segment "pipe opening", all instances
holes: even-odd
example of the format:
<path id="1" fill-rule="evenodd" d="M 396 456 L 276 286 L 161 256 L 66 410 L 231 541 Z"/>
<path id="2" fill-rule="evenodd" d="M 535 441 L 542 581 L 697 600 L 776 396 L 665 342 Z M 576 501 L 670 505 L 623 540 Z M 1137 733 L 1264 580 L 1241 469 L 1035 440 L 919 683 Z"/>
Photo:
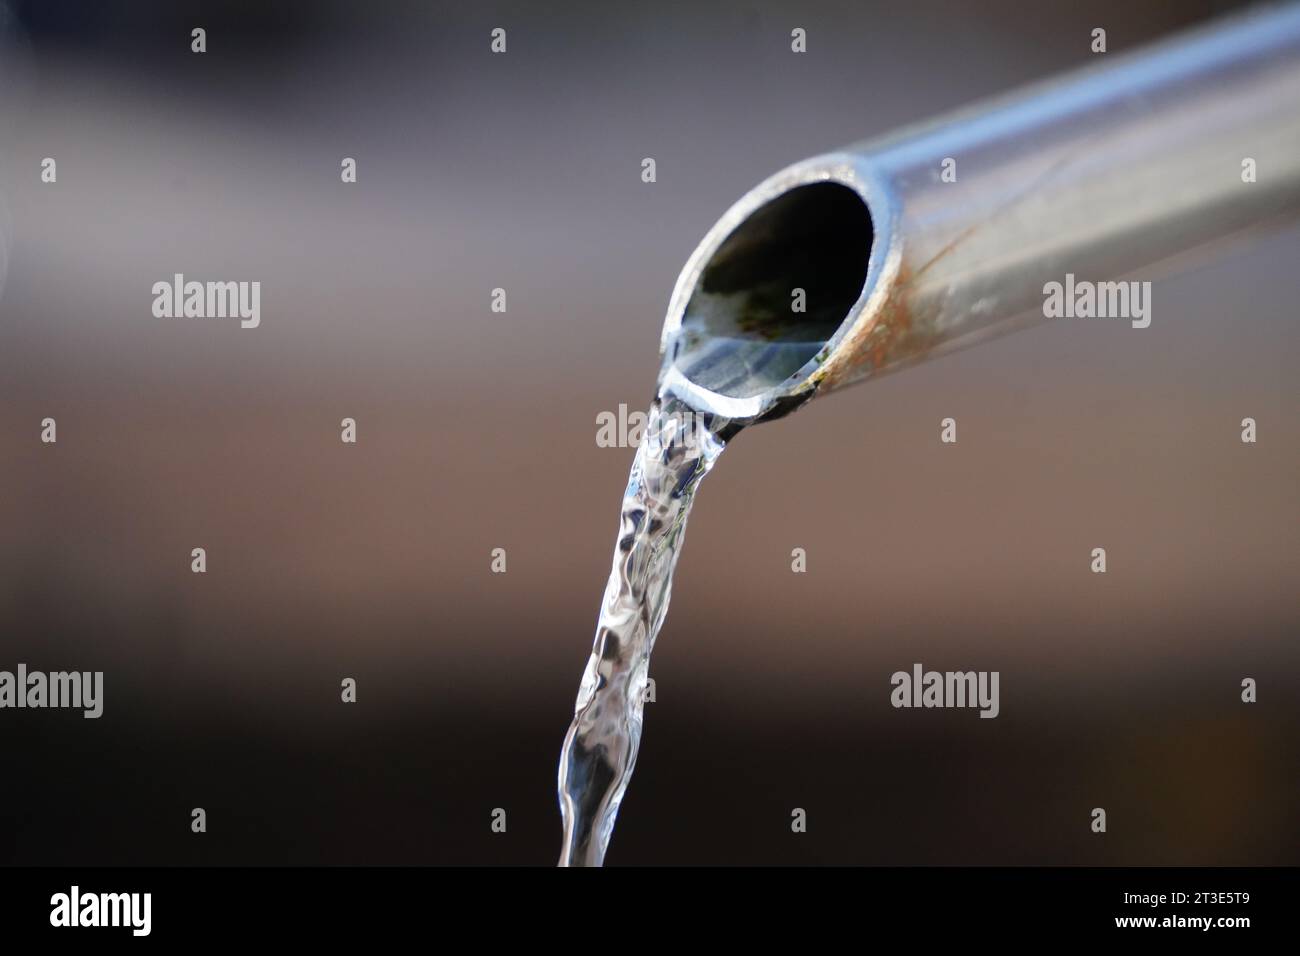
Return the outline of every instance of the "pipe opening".
<path id="1" fill-rule="evenodd" d="M 845 320 L 866 285 L 873 235 L 872 219 L 866 204 L 854 189 L 836 182 L 821 182 L 795 187 L 753 212 L 721 244 L 704 267 L 688 301 L 671 358 L 691 382 L 729 398 L 749 398 L 782 383 L 811 360 Z"/>

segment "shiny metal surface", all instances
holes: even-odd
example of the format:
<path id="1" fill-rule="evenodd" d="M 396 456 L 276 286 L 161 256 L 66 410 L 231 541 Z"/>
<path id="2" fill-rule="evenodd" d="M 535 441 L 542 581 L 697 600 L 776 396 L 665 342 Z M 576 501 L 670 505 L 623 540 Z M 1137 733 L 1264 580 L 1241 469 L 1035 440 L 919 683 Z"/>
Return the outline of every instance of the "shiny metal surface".
<path id="1" fill-rule="evenodd" d="M 1300 6 L 1285 6 L 1226 20 L 1124 57 L 1099 54 L 1097 66 L 887 137 L 794 164 L 762 182 L 725 213 L 689 259 L 673 293 L 663 333 L 663 385 L 696 408 L 742 422 L 779 417 L 815 396 L 887 371 L 1043 321 L 1044 284 L 1072 275 L 1080 280 L 1149 279 L 1182 254 L 1268 222 L 1287 221 L 1300 213 Z M 783 314 L 798 283 L 808 286 L 806 313 Z M 865 245 L 854 222 L 859 198 L 870 213 L 870 236 Z M 1242 178 L 1245 159 L 1255 161 L 1255 182 Z M 838 304 L 847 280 L 857 299 Z M 951 159 L 955 181 L 944 181 L 944 161 Z M 807 190 L 813 184 L 839 184 L 840 189 Z"/>

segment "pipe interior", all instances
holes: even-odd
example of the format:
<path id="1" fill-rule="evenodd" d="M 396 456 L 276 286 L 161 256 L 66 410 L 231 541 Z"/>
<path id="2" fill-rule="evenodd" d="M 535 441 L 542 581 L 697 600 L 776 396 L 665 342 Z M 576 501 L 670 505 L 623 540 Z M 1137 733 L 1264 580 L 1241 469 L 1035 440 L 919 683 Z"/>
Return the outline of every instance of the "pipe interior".
<path id="1" fill-rule="evenodd" d="M 798 186 L 759 208 L 727 237 L 707 263 L 686 307 L 674 360 L 692 382 L 728 397 L 747 398 L 782 383 L 808 362 L 840 326 L 860 296 L 867 280 L 873 233 L 871 212 L 855 190 L 839 183 L 824 182 Z"/>

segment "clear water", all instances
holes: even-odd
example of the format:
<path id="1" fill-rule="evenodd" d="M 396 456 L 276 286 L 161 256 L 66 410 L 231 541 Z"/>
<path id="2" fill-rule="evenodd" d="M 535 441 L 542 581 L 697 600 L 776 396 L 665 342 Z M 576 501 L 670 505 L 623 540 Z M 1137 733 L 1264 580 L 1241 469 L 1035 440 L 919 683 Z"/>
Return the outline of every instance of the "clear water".
<path id="1" fill-rule="evenodd" d="M 559 865 L 600 866 L 603 862 L 620 804 L 634 768 L 640 740 L 650 657 L 669 604 L 673 574 L 696 489 L 718 458 L 733 430 L 726 421 L 703 419 L 680 401 L 660 395 L 652 404 L 624 495 L 613 564 L 601 608 L 592 652 L 578 692 L 574 715 L 560 758 L 558 788 L 565 833 Z"/>

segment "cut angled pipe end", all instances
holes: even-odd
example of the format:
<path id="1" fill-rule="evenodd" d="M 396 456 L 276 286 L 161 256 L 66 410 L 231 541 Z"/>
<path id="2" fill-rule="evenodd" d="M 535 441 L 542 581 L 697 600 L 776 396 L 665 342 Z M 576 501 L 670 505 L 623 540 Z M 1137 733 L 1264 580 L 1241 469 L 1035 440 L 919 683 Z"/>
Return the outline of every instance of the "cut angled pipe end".
<path id="1" fill-rule="evenodd" d="M 840 347 L 851 334 L 853 320 L 873 305 L 873 291 L 888 284 L 892 217 L 888 196 L 847 153 L 809 159 L 777 173 L 746 195 L 719 220 L 691 257 L 677 282 L 663 333 L 661 387 L 702 411 L 743 423 L 784 414 L 806 401 L 828 379 L 851 352 Z"/>

